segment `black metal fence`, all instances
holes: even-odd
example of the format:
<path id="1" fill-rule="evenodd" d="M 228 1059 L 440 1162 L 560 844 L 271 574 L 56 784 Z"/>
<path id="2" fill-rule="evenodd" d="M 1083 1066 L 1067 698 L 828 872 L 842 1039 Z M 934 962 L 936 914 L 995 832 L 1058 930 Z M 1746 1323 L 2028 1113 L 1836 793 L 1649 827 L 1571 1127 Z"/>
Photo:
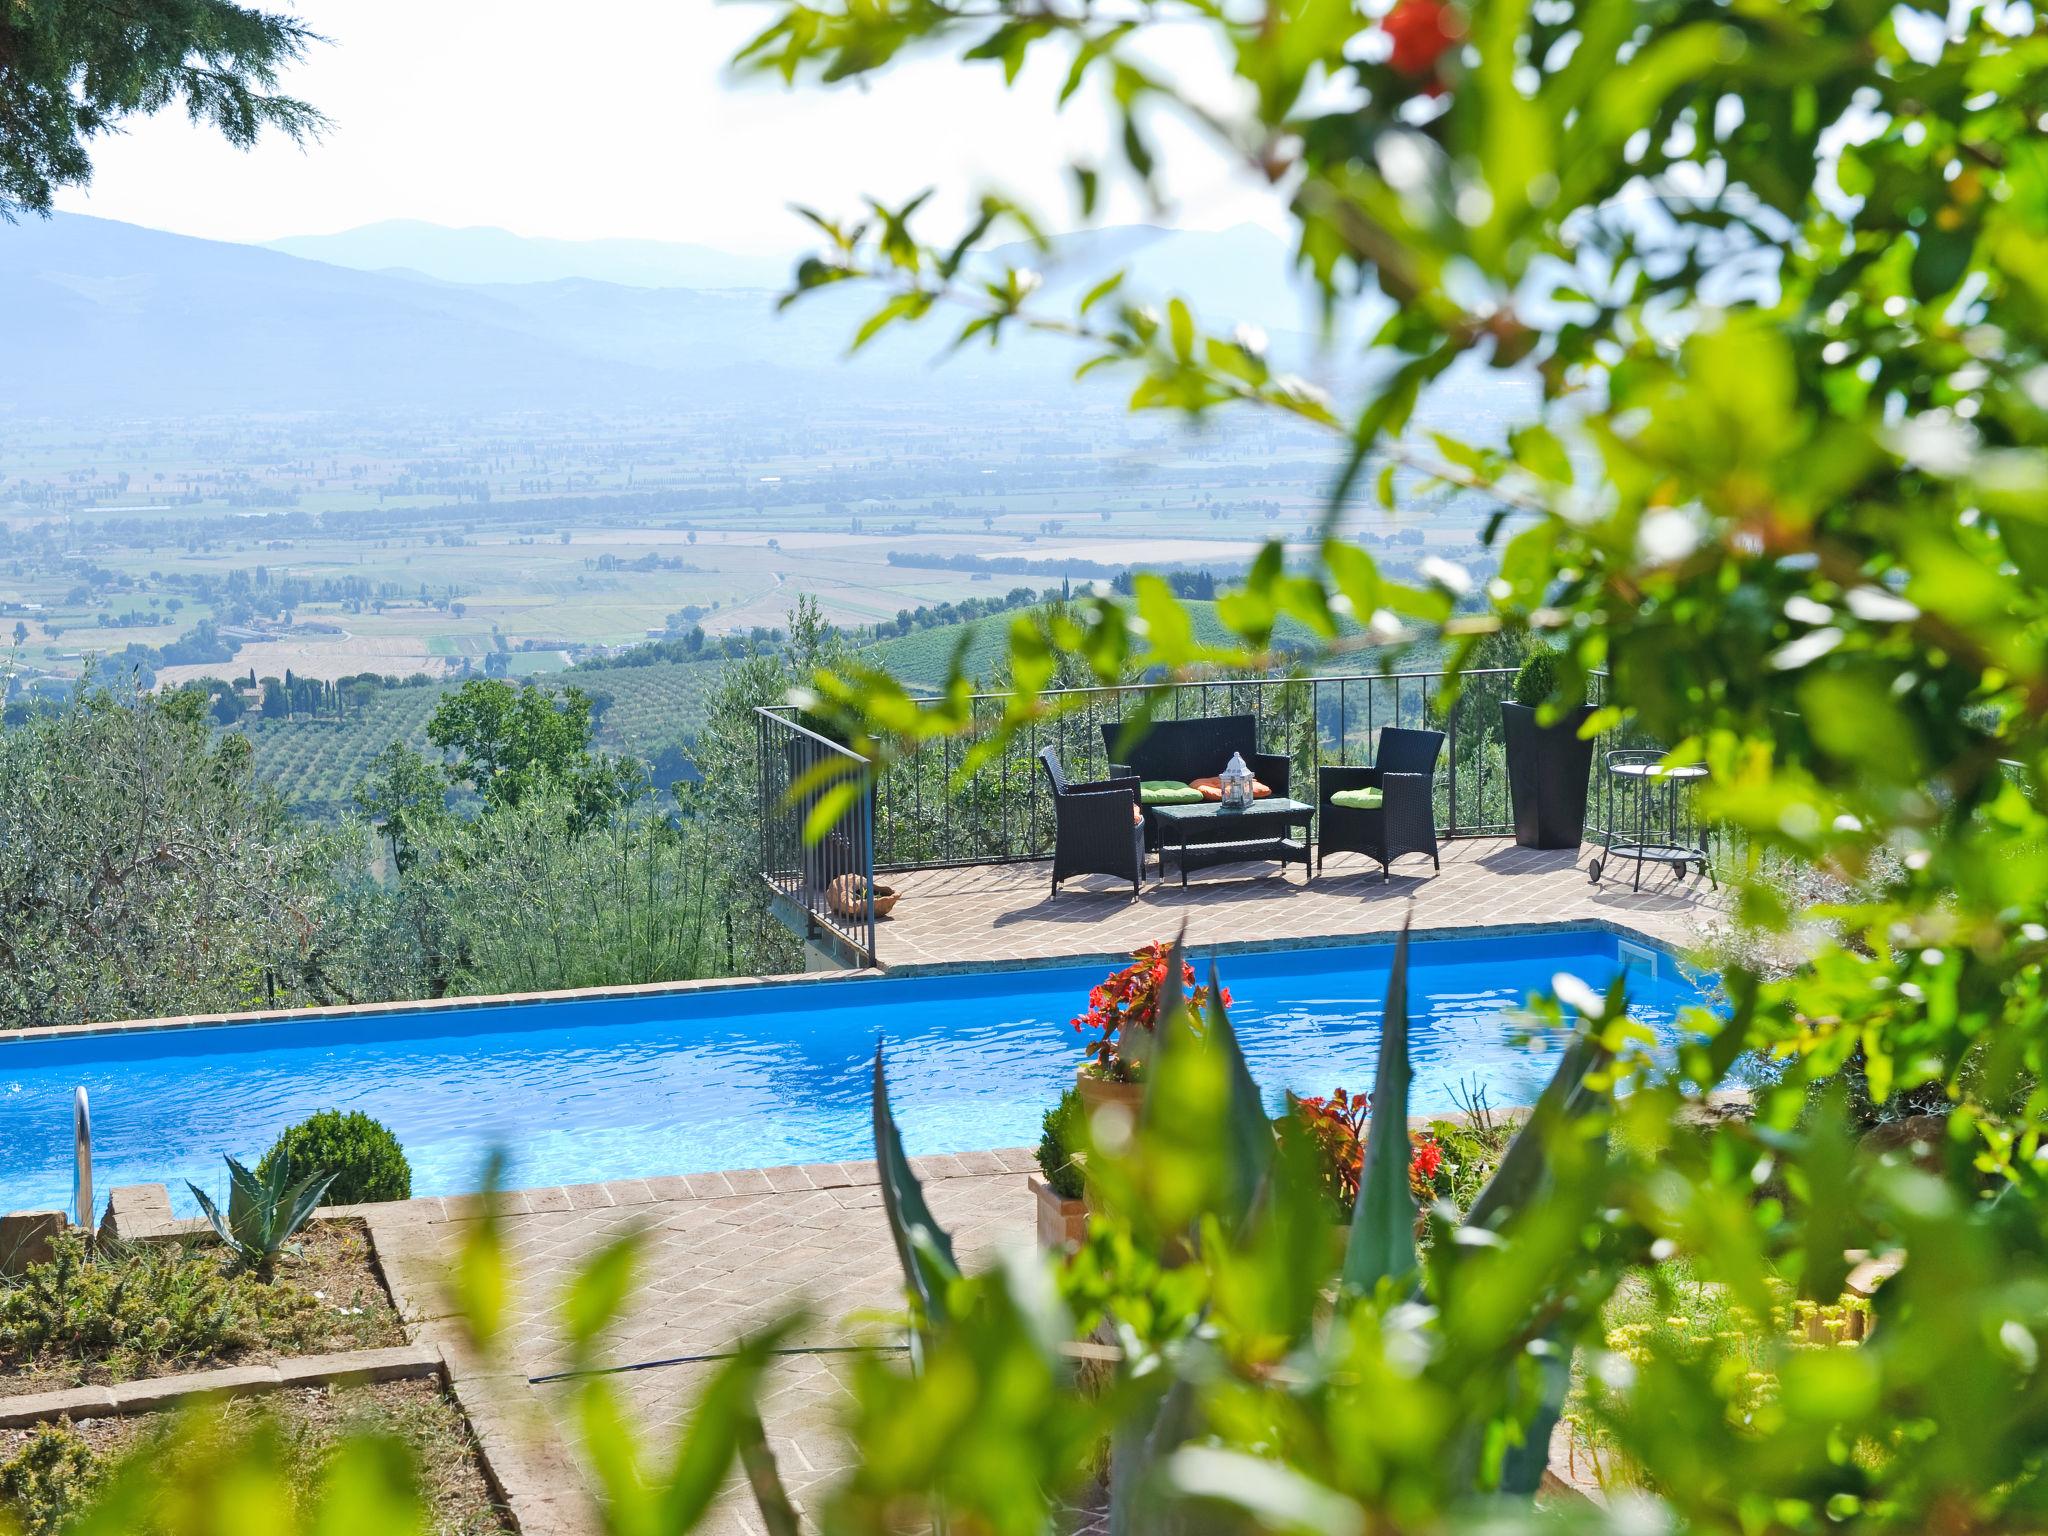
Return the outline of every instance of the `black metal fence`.
<path id="1" fill-rule="evenodd" d="M 888 871 L 1049 857 L 1053 838 L 1052 812 L 1036 756 L 1045 745 L 1057 748 L 1070 779 L 1091 780 L 1108 773 L 1103 731 L 1146 711 L 1163 720 L 1246 714 L 1256 717 L 1260 750 L 1289 755 L 1295 796 L 1313 799 L 1316 769 L 1324 764 L 1370 764 L 1381 727 L 1436 728 L 1448 737 L 1435 786 L 1437 825 L 1445 837 L 1503 835 L 1512 829 L 1499 705 L 1512 691 L 1513 669 L 1464 672 L 1453 698 L 1447 692 L 1448 673 L 1431 672 L 1145 684 L 1060 691 L 1047 696 L 1062 712 L 1028 728 L 964 780 L 958 774 L 973 744 L 960 739 L 929 742 L 876 775 L 847 835 L 856 838 L 867 827 L 872 870 Z M 808 740 L 808 751 L 846 751 L 801 728 L 786 707 L 762 710 L 764 861 L 771 883 L 792 896 L 803 886 L 802 828 L 809 806 L 784 803 L 793 775 L 788 740 Z M 1003 713 L 1007 695 L 985 693 L 971 701 L 975 716 L 993 726 Z M 822 869 L 861 868 L 857 843 Z M 1595 677 L 1593 703 L 1603 702 L 1604 678 Z"/>
<path id="2" fill-rule="evenodd" d="M 872 964 L 875 954 L 875 915 L 871 898 L 876 864 L 876 798 L 865 758 L 801 725 L 788 710 L 757 709 L 757 778 L 760 796 L 761 870 L 769 886 L 809 916 L 808 921 L 842 938 Z"/>

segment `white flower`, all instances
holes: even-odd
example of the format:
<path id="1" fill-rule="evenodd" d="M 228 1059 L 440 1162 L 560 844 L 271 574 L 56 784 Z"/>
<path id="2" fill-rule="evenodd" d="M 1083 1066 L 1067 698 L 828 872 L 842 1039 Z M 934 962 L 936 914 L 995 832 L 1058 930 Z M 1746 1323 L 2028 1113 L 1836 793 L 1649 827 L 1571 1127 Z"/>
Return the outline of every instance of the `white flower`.
<path id="1" fill-rule="evenodd" d="M 1798 670 L 1827 655 L 1841 643 L 1843 636 L 1839 628 L 1823 627 L 1812 631 L 1770 653 L 1766 660 L 1774 669 L 1784 671 Z"/>
<path id="2" fill-rule="evenodd" d="M 1552 977 L 1552 991 L 1561 1003 L 1591 1019 L 1597 1020 L 1604 1016 L 1605 998 L 1586 982 L 1572 973 L 1560 972 Z"/>
<path id="3" fill-rule="evenodd" d="M 1919 617 L 1920 611 L 1913 603 L 1879 587 L 1865 586 L 1852 589 L 1845 594 L 1844 602 L 1854 616 L 1868 623 L 1897 623 L 1910 622 Z"/>
<path id="4" fill-rule="evenodd" d="M 1233 334 L 1236 344 L 1245 352 L 1254 356 L 1263 356 L 1268 349 L 1269 341 L 1267 333 L 1259 326 L 1248 323 L 1241 323 L 1236 326 Z"/>
<path id="5" fill-rule="evenodd" d="M 1647 564 L 1669 564 L 1683 559 L 1696 549 L 1700 541 L 1700 532 L 1695 520 L 1683 511 L 1673 508 L 1658 508 L 1647 513 L 1638 524 L 1637 543 L 1639 557 Z"/>
<path id="6" fill-rule="evenodd" d="M 1795 622 L 1813 626 L 1826 625 L 1833 622 L 1835 615 L 1830 607 L 1804 595 L 1796 595 L 1786 600 L 1783 606 L 1784 615 Z"/>
<path id="7" fill-rule="evenodd" d="M 1464 597 L 1472 588 L 1472 576 L 1463 566 L 1436 556 L 1428 556 L 1419 562 L 1418 570 L 1424 578 L 1441 586 L 1457 597 Z"/>
<path id="8" fill-rule="evenodd" d="M 1275 393 L 1284 399 L 1327 407 L 1331 397 L 1327 391 L 1296 374 L 1285 374 L 1274 379 L 1272 387 Z"/>
<path id="9" fill-rule="evenodd" d="M 1907 461 L 1934 474 L 1946 477 L 1959 477 L 1970 471 L 1979 441 L 1975 431 L 1947 410 L 1935 409 L 1914 416 L 1902 424 L 1894 435 L 1894 446 Z"/>

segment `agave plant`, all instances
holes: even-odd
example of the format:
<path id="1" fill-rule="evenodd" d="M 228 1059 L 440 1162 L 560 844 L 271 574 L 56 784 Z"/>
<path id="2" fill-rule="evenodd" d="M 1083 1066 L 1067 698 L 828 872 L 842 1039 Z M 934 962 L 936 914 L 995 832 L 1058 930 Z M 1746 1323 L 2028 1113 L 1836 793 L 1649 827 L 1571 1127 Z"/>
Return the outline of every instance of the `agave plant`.
<path id="1" fill-rule="evenodd" d="M 277 1259 L 323 1199 L 337 1174 L 315 1170 L 293 1182 L 289 1157 L 281 1156 L 260 1172 L 252 1172 L 230 1155 L 226 1157 L 229 1176 L 228 1208 L 225 1217 L 207 1192 L 188 1180 L 188 1185 L 213 1229 L 241 1264 L 267 1277 Z"/>
<path id="2" fill-rule="evenodd" d="M 1596 1315 L 1614 1265 L 1588 1263 L 1584 1233 L 1597 1230 L 1607 1153 L 1594 1106 L 1610 1101 L 1601 1068 L 1625 1026 L 1582 1028 L 1488 1186 L 1463 1218 L 1447 1205 L 1419 1214 L 1408 1176 L 1407 935 L 1401 934 L 1392 966 L 1359 1199 L 1347 1238 L 1335 1241 L 1309 1150 L 1270 1119 L 1223 1007 L 1190 1027 L 1177 952 L 1169 962 L 1155 1054 L 1137 1124 L 1098 1126 L 1090 1157 L 1091 1198 L 1100 1215 L 1087 1246 L 1059 1271 L 1016 1262 L 989 1275 L 963 1276 L 901 1148 L 877 1051 L 873 1116 L 884 1203 L 913 1305 L 909 1372 L 871 1358 L 857 1370 L 853 1432 L 865 1455 L 835 1511 L 845 1529 L 877 1528 L 918 1504 L 935 1524 L 1000 1530 L 1024 1508 L 1080 1497 L 1107 1440 L 1112 1534 L 1246 1528 L 1364 1530 L 1391 1510 L 1534 1500 L 1567 1384 L 1573 1343 Z M 1432 1236 L 1426 1260 L 1415 1235 L 1423 1213 Z M 1085 1392 L 1076 1383 L 1080 1361 L 1096 1376 Z M 1625 1021 L 1617 995 L 1602 1016 Z"/>

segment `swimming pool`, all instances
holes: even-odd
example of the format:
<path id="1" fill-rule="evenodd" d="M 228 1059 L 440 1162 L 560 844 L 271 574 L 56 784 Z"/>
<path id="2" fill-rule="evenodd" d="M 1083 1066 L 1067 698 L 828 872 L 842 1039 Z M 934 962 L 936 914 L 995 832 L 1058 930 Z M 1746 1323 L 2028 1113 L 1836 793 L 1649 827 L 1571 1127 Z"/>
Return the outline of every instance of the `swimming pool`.
<path id="1" fill-rule="evenodd" d="M 195 1209 L 183 1180 L 221 1186 L 223 1152 L 253 1162 L 283 1128 L 322 1108 L 361 1109 L 390 1125 L 405 1146 L 421 1196 L 473 1190 L 488 1147 L 507 1148 L 511 1183 L 525 1187 L 871 1157 L 868 1069 L 876 1038 L 886 1039 L 892 1095 L 909 1152 L 916 1154 L 1035 1144 L 1041 1115 L 1071 1079 L 1081 1043 L 1069 1026 L 1104 965 L 988 968 L 965 974 L 740 985 L 651 996 L 563 1000 L 20 1040 L 0 1034 L 0 1211 L 69 1204 L 72 1088 L 83 1084 L 93 1103 L 96 1186 L 166 1182 L 180 1211 Z M 1531 1103 L 1548 1077 L 1558 1042 L 1518 1029 L 1504 1015 L 1565 970 L 1602 989 L 1626 965 L 1633 1015 L 1668 1037 L 1679 1009 L 1703 1000 L 1695 983 L 1668 954 L 1595 930 L 1552 930 L 1530 935 L 1416 942 L 1410 982 L 1415 1112 L 1450 1111 L 1459 1084 L 1482 1083 L 1496 1106 Z M 1225 955 L 1218 961 L 1252 1070 L 1278 1109 L 1284 1094 L 1371 1086 L 1391 943 Z"/>

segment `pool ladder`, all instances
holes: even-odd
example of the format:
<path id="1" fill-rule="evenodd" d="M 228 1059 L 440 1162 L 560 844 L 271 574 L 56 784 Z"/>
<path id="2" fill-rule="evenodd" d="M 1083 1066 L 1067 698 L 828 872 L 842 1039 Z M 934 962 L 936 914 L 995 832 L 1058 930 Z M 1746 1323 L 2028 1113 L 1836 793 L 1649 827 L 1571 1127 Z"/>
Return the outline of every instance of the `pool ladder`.
<path id="1" fill-rule="evenodd" d="M 83 1086 L 77 1086 L 74 1098 L 74 1179 L 73 1206 L 78 1223 L 90 1237 L 94 1226 L 93 1218 L 95 1206 L 92 1171 L 91 1117 L 87 1092 Z"/>

